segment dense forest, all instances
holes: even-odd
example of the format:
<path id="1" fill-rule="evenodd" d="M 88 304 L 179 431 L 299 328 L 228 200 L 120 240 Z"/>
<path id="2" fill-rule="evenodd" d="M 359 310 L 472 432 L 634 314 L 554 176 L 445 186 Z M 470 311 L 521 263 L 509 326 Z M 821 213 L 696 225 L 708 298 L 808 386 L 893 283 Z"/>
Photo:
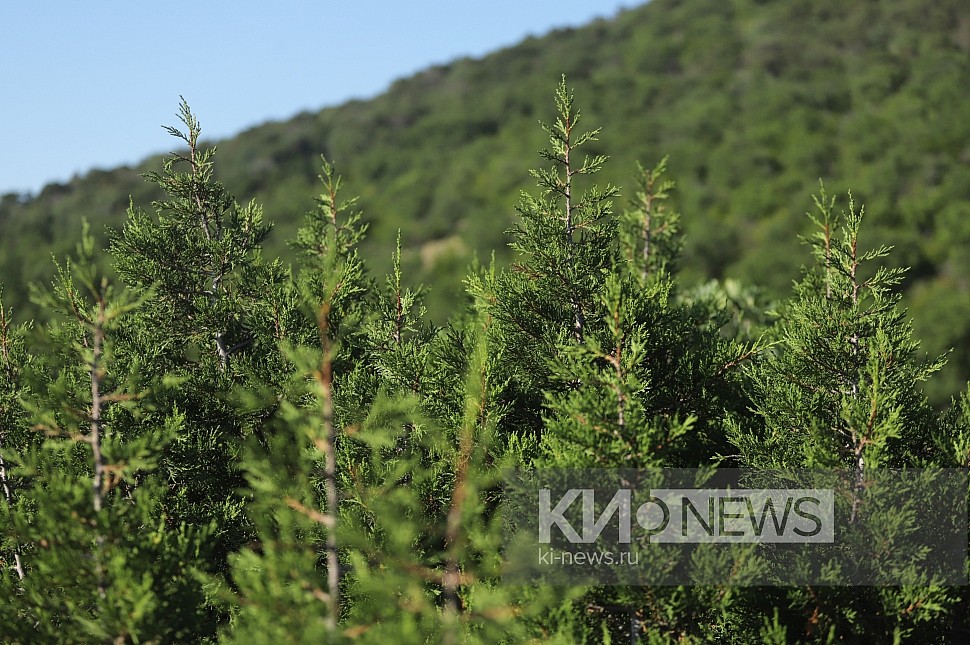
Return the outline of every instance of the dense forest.
<path id="1" fill-rule="evenodd" d="M 845 469 L 860 492 L 883 471 L 970 468 L 970 391 L 966 384 L 969 295 L 962 252 L 970 174 L 965 100 L 970 24 L 957 2 L 654 2 L 606 21 L 528 41 L 478 61 L 459 61 L 398 82 L 383 96 L 260 127 L 215 146 L 201 139 L 202 126 L 184 99 L 171 126 L 175 152 L 132 169 L 95 172 L 32 196 L 5 195 L 0 211 L 0 641 L 13 643 L 314 642 L 488 643 L 553 642 L 960 642 L 970 639 L 965 557 L 959 586 L 916 572 L 902 585 L 787 584 L 784 572 L 755 587 L 745 577 L 764 562 L 751 555 L 722 579 L 656 586 L 510 584 L 503 576 L 509 538 L 507 473 L 535 469 Z M 861 506 L 886 532 L 923 532 L 905 505 L 884 511 Z M 962 538 L 968 531 L 966 509 L 954 510 Z"/>
<path id="2" fill-rule="evenodd" d="M 834 0 L 755 1 L 656 0 L 606 20 L 528 40 L 478 60 L 459 60 L 395 82 L 384 94 L 257 127 L 220 143 L 219 178 L 242 200 L 256 199 L 276 226 L 265 244 L 269 254 L 293 260 L 288 245 L 316 188 L 320 154 L 334 161 L 359 198 L 370 231 L 361 252 L 380 273 L 386 272 L 398 230 L 402 230 L 402 265 L 413 279 L 436 287 L 426 297 L 433 320 L 444 323 L 473 253 L 485 262 L 494 250 L 500 267 L 512 258 L 506 231 L 514 224 L 517 194 L 530 186 L 526 161 L 545 143 L 535 121 L 544 117 L 551 88 L 563 73 L 583 98 L 588 118 L 605 128 L 595 150 L 612 156 L 602 180 L 628 187 L 639 161 L 651 167 L 666 155 L 680 190 L 672 197 L 686 224 L 681 278 L 691 284 L 724 278 L 760 288 L 764 307 L 788 294 L 802 264 L 797 237 L 808 233 L 805 199 L 823 179 L 834 195 L 850 189 L 871 214 L 865 237 L 870 245 L 894 244 L 893 264 L 911 267 L 900 288 L 915 319 L 916 334 L 930 354 L 954 352 L 927 394 L 939 408 L 970 378 L 970 259 L 964 250 L 970 240 L 970 19 L 962 0 L 894 0 L 845 3 Z M 18 321 L 41 315 L 28 297 L 28 284 L 50 278 L 49 250 L 60 256 L 74 248 L 81 216 L 88 217 L 96 240 L 107 241 L 106 227 L 121 227 L 130 196 L 140 205 L 162 195 L 139 177 L 162 162 L 154 157 L 135 168 L 93 171 L 66 184 L 51 185 L 35 196 L 6 195 L 0 201 L 0 272 Z"/>

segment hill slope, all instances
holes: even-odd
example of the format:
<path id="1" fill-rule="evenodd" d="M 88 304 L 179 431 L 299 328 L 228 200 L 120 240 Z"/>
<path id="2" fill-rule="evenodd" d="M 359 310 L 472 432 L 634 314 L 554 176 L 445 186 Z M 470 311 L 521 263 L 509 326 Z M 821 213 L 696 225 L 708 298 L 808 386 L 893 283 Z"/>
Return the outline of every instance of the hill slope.
<path id="1" fill-rule="evenodd" d="M 317 192 L 320 153 L 335 161 L 351 193 L 358 193 L 371 231 L 368 248 L 380 271 L 398 228 L 402 228 L 411 274 L 441 285 L 435 305 L 442 311 L 473 250 L 484 257 L 495 248 L 502 260 L 517 193 L 532 186 L 527 173 L 544 138 L 535 121 L 552 116 L 551 93 L 561 73 L 574 86 L 588 126 L 605 126 L 597 150 L 613 156 L 602 180 L 632 186 L 635 159 L 650 165 L 670 154 L 670 175 L 679 182 L 676 198 L 688 234 L 683 267 L 692 278 L 734 276 L 766 287 L 773 294 L 785 292 L 808 253 L 796 241 L 820 177 L 831 194 L 850 188 L 869 213 L 869 243 L 895 243 L 893 262 L 914 267 L 907 282 L 908 301 L 919 324 L 916 331 L 933 353 L 956 347 L 949 370 L 951 389 L 970 366 L 970 103 L 970 17 L 962 0 L 896 0 L 844 3 L 833 0 L 799 0 L 791 2 L 656 0 L 609 20 L 533 38 L 479 60 L 460 60 L 394 83 L 385 94 L 254 128 L 220 144 L 216 171 L 241 201 L 255 198 L 278 225 L 267 251 L 279 254 Z M 47 248 L 59 254 L 72 247 L 83 214 L 97 231 L 122 223 L 129 196 L 144 205 L 155 195 L 137 174 L 160 165 L 151 158 L 137 168 L 91 173 L 66 185 L 52 185 L 30 200 L 5 195 L 0 202 L 0 280 L 7 285 L 6 297 L 28 315 L 23 286 L 48 274 Z"/>

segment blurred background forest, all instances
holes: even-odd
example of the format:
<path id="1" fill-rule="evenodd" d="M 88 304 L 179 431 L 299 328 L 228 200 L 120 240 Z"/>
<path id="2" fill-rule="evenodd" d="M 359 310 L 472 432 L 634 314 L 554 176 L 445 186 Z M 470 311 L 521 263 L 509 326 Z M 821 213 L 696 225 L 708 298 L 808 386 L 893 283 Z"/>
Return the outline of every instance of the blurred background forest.
<path id="1" fill-rule="evenodd" d="M 687 283 L 731 279 L 762 288 L 765 303 L 787 294 L 809 254 L 796 237 L 807 230 L 811 196 L 822 178 L 830 195 L 850 190 L 868 213 L 863 245 L 894 244 L 890 262 L 911 267 L 903 286 L 918 337 L 930 355 L 953 349 L 948 365 L 927 394 L 938 405 L 960 390 L 970 374 L 970 14 L 964 0 L 766 1 L 657 0 L 578 29 L 560 30 L 477 59 L 462 59 L 395 82 L 384 94 L 253 128 L 218 143 L 217 175 L 240 200 L 256 200 L 276 227 L 266 245 L 269 254 L 292 257 L 286 243 L 319 192 L 320 154 L 337 163 L 350 193 L 357 194 L 370 230 L 364 249 L 377 275 L 388 268 L 395 237 L 401 229 L 406 276 L 432 287 L 427 301 L 436 320 L 447 318 L 471 258 L 509 260 L 507 229 L 515 222 L 517 194 L 535 184 L 526 171 L 545 138 L 535 121 L 553 118 L 549 96 L 563 73 L 583 106 L 586 123 L 605 128 L 588 152 L 613 154 L 600 180 L 632 188 L 638 160 L 648 167 L 669 154 L 669 176 L 679 183 L 673 198 L 687 236 L 681 268 Z M 51 184 L 35 195 L 8 194 L 0 197 L 0 283 L 19 320 L 44 316 L 28 299 L 28 284 L 50 279 L 52 253 L 61 256 L 75 246 L 84 216 L 103 243 L 108 227 L 120 228 L 130 199 L 142 207 L 160 196 L 139 174 L 160 168 L 160 158 L 150 158 L 135 167 L 90 172 L 65 184 Z M 633 190 L 625 190 L 616 208 L 623 208 Z"/>

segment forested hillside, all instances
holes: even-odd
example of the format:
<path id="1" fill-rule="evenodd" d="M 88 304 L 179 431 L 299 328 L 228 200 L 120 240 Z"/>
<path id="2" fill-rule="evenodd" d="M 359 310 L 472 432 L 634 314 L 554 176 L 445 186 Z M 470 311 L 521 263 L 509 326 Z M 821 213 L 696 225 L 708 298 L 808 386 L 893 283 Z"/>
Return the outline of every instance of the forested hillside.
<path id="1" fill-rule="evenodd" d="M 908 304 L 918 315 L 917 334 L 933 352 L 957 348 L 934 400 L 953 393 L 970 367 L 970 254 L 970 67 L 970 16 L 961 0 L 897 0 L 845 3 L 829 0 L 703 2 L 658 0 L 609 20 L 532 39 L 478 60 L 460 60 L 397 82 L 373 101 L 357 101 L 255 128 L 220 143 L 220 177 L 241 199 L 257 199 L 276 228 L 266 248 L 290 258 L 284 241 L 293 234 L 307 201 L 315 194 L 320 154 L 340 163 L 347 184 L 359 193 L 371 229 L 364 252 L 381 267 L 400 227 L 407 251 L 402 262 L 436 287 L 428 299 L 433 314 L 441 321 L 473 250 L 486 259 L 494 249 L 501 263 L 509 258 L 507 230 L 515 218 L 514 199 L 527 184 L 522 161 L 542 144 L 534 126 L 544 101 L 560 74 L 566 74 L 587 99 L 586 114 L 605 128 L 598 147 L 612 154 L 604 176 L 615 184 L 628 185 L 635 175 L 635 159 L 650 165 L 667 155 L 687 233 L 683 266 L 687 280 L 729 277 L 765 287 L 770 298 L 783 296 L 798 273 L 797 233 L 804 233 L 805 203 L 822 178 L 835 191 L 850 187 L 871 213 L 870 241 L 896 244 L 895 262 L 913 267 L 905 282 Z M 9 194 L 0 201 L 0 270 L 19 315 L 37 313 L 26 300 L 25 284 L 49 275 L 48 249 L 60 253 L 72 247 L 84 215 L 98 238 L 105 239 L 105 225 L 120 226 L 130 194 L 139 203 L 158 196 L 138 175 L 159 163 L 153 158 L 136 168 L 96 171 L 24 200 Z"/>

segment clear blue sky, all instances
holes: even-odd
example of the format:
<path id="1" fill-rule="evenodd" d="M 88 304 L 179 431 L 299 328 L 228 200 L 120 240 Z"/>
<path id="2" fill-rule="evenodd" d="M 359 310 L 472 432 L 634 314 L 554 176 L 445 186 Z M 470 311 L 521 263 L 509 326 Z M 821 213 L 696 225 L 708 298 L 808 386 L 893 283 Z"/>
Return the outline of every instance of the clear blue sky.
<path id="1" fill-rule="evenodd" d="M 476 57 L 556 27 L 577 26 L 635 4 L 638 0 L 424 0 L 407 2 L 391 0 L 261 0 L 129 0 L 0 0 L 0 147 L 0 193 L 36 191 L 49 181 L 66 181 L 75 173 L 136 162 L 152 153 L 169 151 L 170 142 L 160 125 L 174 124 L 179 95 L 184 95 L 202 122 L 204 137 L 226 137 L 261 122 L 380 93 L 395 79 L 463 55 Z"/>

